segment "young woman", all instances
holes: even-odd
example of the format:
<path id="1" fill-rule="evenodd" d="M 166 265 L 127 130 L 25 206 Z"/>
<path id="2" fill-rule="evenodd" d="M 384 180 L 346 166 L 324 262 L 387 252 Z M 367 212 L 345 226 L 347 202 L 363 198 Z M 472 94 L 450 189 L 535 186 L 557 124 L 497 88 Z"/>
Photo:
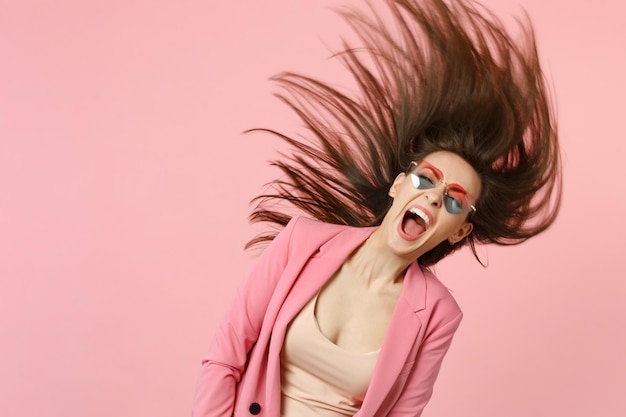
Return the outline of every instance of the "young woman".
<path id="1" fill-rule="evenodd" d="M 463 314 L 453 298 L 427 267 L 463 246 L 479 243 L 516 244 L 545 230 L 555 219 L 560 202 L 560 166 L 556 130 L 530 26 L 522 26 L 525 38 L 516 43 L 495 17 L 464 0 L 452 1 L 449 5 L 439 0 L 387 0 L 395 25 L 389 25 L 354 11 L 344 14 L 364 43 L 358 48 L 348 47 L 339 57 L 354 76 L 361 94 L 353 98 L 320 81 L 287 72 L 276 78 L 287 91 L 282 98 L 300 115 L 311 135 L 299 141 L 272 131 L 294 147 L 291 159 L 273 162 L 286 174 L 274 183 L 274 192 L 261 196 L 251 219 L 287 225 L 278 236 L 264 235 L 250 244 L 273 239 L 244 281 L 224 317 L 202 367 L 194 407 L 194 416 L 419 416 L 432 393 L 434 381 Z M 278 201 L 292 204 L 306 216 L 289 216 L 289 208 L 274 204 Z"/>

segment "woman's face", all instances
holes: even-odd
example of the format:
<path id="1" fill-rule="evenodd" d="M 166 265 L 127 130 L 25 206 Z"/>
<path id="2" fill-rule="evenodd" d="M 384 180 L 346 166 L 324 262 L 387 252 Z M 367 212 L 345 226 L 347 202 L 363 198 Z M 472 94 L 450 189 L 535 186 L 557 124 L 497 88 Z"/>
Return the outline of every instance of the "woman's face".
<path id="1" fill-rule="evenodd" d="M 414 260 L 435 247 L 444 240 L 448 240 L 452 243 L 457 242 L 469 234 L 473 226 L 467 221 L 469 208 L 479 196 L 481 189 L 481 180 L 477 173 L 463 158 L 452 152 L 440 151 L 428 155 L 419 165 L 407 173 L 398 174 L 388 193 L 394 200 L 381 225 L 380 229 L 384 234 L 388 246 L 396 255 Z"/>

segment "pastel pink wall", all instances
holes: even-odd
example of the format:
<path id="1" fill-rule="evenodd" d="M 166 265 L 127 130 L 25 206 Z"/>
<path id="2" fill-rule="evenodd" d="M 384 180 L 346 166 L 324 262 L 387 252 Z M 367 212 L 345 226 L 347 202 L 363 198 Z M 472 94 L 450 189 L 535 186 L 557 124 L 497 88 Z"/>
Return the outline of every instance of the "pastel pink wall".
<path id="1" fill-rule="evenodd" d="M 248 202 L 275 173 L 265 163 L 281 145 L 260 135 L 241 135 L 245 128 L 264 126 L 293 130 L 298 125 L 275 97 L 268 76 L 289 68 L 341 82 L 325 45 L 333 45 L 346 28 L 328 8 L 332 0 L 201 1 L 183 0 L 113 0 L 105 2 L 20 0 L 0 2 L 0 416 L 188 416 L 199 364 L 224 307 L 237 282 L 254 258 L 241 248 L 255 231 L 247 225 Z M 485 270 L 464 253 L 437 267 L 438 276 L 452 289 L 465 311 L 465 320 L 446 361 L 426 416 L 510 417 L 626 416 L 626 302 L 626 269 L 623 262 L 625 169 L 624 98 L 626 94 L 626 7 L 617 1 L 571 2 L 523 0 L 538 32 L 541 56 L 556 91 L 565 170 L 565 190 L 561 218 L 546 234 L 514 248 L 485 248 L 491 265 Z M 521 0 L 484 0 L 499 13 L 518 13 Z"/>

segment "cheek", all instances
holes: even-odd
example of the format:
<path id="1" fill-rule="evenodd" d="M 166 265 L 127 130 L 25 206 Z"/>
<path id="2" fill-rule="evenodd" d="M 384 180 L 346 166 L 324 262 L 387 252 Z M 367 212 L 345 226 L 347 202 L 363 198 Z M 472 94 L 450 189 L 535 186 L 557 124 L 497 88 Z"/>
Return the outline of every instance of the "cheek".
<path id="1" fill-rule="evenodd" d="M 405 202 L 410 199 L 414 198 L 417 190 L 415 188 L 410 182 L 409 178 L 404 176 L 403 182 L 399 183 L 395 190 L 395 194 L 394 201 L 399 200 L 397 201 Z"/>
<path id="2" fill-rule="evenodd" d="M 408 185 L 404 184 L 398 188 L 395 198 L 393 200 L 391 207 L 398 210 L 403 211 L 412 201 L 416 199 L 417 195 L 416 191 L 412 185 L 406 186 Z"/>
<path id="3" fill-rule="evenodd" d="M 442 214 L 442 230 L 447 234 L 451 234 L 455 233 L 460 230 L 465 222 L 465 219 L 458 215 L 453 215 L 448 213 L 444 211 L 440 214 Z"/>
<path id="4" fill-rule="evenodd" d="M 402 212 L 402 204 L 395 197 L 385 216 L 386 217 L 395 217 L 401 210 Z"/>
<path id="5" fill-rule="evenodd" d="M 391 221 L 399 216 L 404 214 L 405 207 L 407 203 L 407 200 L 404 193 L 401 191 L 397 192 L 390 205 L 386 213 L 383 220 L 387 220 Z"/>

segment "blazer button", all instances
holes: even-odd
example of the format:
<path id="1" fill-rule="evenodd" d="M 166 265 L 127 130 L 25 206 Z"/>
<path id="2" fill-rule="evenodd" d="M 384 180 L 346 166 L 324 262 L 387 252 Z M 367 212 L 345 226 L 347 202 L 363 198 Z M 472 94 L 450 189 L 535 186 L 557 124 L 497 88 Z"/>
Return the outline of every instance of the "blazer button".
<path id="1" fill-rule="evenodd" d="M 250 404 L 249 408 L 249 412 L 253 415 L 257 415 L 260 413 L 261 409 L 260 403 L 254 402 Z"/>

